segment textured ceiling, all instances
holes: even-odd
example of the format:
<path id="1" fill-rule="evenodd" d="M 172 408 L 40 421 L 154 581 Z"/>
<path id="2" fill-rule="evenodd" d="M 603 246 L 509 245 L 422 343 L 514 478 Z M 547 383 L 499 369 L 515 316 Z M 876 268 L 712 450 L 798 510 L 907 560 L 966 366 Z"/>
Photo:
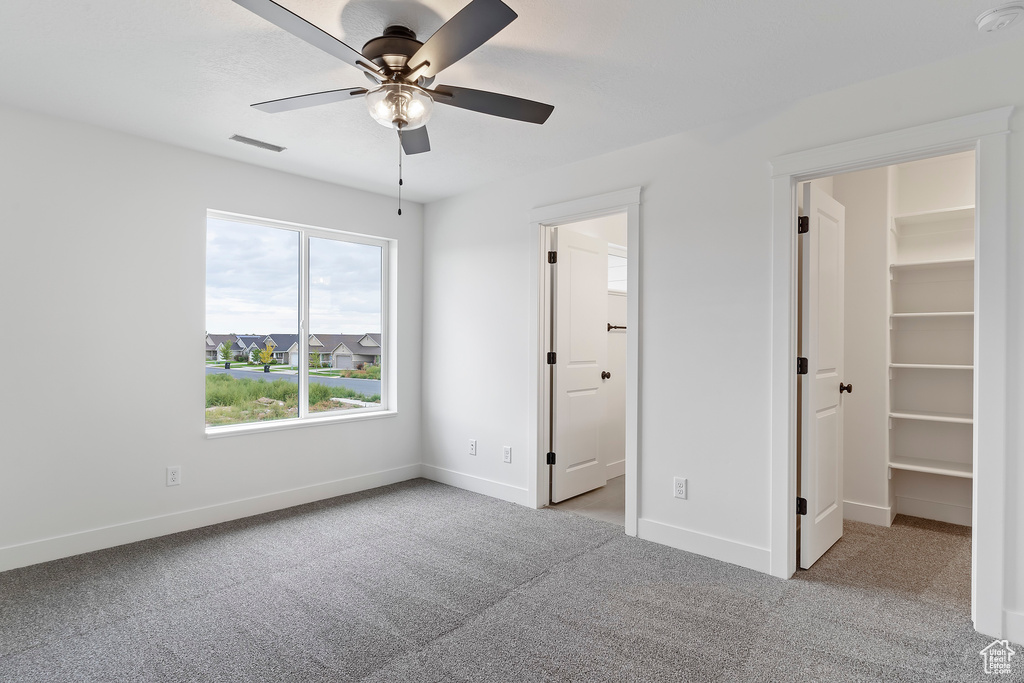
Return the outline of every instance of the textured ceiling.
<path id="1" fill-rule="evenodd" d="M 437 106 L 429 130 L 433 151 L 405 159 L 405 197 L 428 202 L 488 182 L 581 159 L 969 51 L 1024 35 L 1020 27 L 995 35 L 980 35 L 973 19 L 994 0 L 643 0 L 505 0 L 520 17 L 484 46 L 441 74 L 435 82 L 500 92 L 554 104 L 555 112 L 543 127 Z M 95 124 L 239 160 L 382 193 L 396 194 L 397 135 L 370 119 L 361 100 L 272 115 L 249 109 L 251 103 L 316 91 L 368 84 L 362 74 L 227 0 L 0 0 L 0 101 Z M 409 26 L 424 40 L 465 4 L 464 0 L 279 0 L 283 5 L 358 49 L 392 22 Z M 227 141 L 235 133 L 287 147 L 280 155 Z"/>

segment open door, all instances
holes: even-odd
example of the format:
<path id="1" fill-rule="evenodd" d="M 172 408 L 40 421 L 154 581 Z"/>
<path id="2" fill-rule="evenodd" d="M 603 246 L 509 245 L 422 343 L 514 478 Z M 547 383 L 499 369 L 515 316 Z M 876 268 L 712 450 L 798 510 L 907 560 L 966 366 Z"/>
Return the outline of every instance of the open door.
<path id="1" fill-rule="evenodd" d="M 556 459 L 552 474 L 551 499 L 555 504 L 606 484 L 605 466 L 600 457 L 601 422 L 605 415 L 605 394 L 602 377 L 607 361 L 607 307 L 608 251 L 607 242 L 563 228 L 554 228 L 556 252 L 554 304 L 555 308 L 554 329 L 556 360 L 553 382 L 554 418 L 554 449 Z"/>
<path id="2" fill-rule="evenodd" d="M 840 388 L 844 369 L 844 243 L 845 207 L 809 183 L 804 186 L 803 205 L 805 215 L 809 217 L 809 233 L 802 236 L 802 259 L 800 356 L 807 359 L 807 373 L 801 375 L 800 478 L 801 497 L 807 501 L 807 514 L 800 520 L 800 568 L 808 569 L 842 536 L 843 520 L 843 414 Z"/>

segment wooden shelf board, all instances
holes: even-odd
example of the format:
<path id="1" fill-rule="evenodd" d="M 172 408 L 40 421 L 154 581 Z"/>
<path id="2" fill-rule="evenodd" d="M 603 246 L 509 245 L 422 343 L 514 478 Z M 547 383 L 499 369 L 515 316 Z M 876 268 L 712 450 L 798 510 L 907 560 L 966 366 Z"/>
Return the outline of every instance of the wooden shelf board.
<path id="1" fill-rule="evenodd" d="M 898 214 L 893 216 L 894 222 L 899 225 L 912 225 L 938 221 L 952 220 L 956 219 L 965 218 L 973 215 L 975 211 L 975 205 L 965 205 L 967 206 L 953 207 L 942 209 Z"/>
<path id="2" fill-rule="evenodd" d="M 891 363 L 888 367 L 899 369 L 924 369 L 947 370 L 973 370 L 975 366 L 971 365 L 943 364 L 921 364 L 899 363 Z"/>
<path id="3" fill-rule="evenodd" d="M 896 319 L 905 318 L 934 318 L 969 317 L 974 317 L 974 311 L 956 311 L 954 312 L 925 312 L 903 313 L 892 313 L 891 317 Z"/>
<path id="4" fill-rule="evenodd" d="M 973 419 L 970 415 L 924 411 L 907 411 L 893 410 L 888 414 L 892 418 L 912 420 L 927 421 L 963 424 L 973 424 Z"/>
<path id="5" fill-rule="evenodd" d="M 975 257 L 966 257 L 964 258 L 942 259 L 890 264 L 890 268 L 894 270 L 915 270 L 937 268 L 966 265 L 974 265 L 975 261 Z"/>
<path id="6" fill-rule="evenodd" d="M 972 465 L 968 463 L 959 463 L 928 459 L 891 456 L 889 464 L 891 468 L 901 470 L 922 472 L 970 479 L 974 478 Z"/>

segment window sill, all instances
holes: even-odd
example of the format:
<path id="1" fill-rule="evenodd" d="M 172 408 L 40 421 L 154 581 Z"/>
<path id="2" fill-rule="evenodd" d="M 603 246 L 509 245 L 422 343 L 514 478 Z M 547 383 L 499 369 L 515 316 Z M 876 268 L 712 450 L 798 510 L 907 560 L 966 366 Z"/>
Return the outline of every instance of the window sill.
<path id="1" fill-rule="evenodd" d="M 397 410 L 378 410 L 363 413 L 332 416 L 260 422 L 206 428 L 205 435 L 207 439 L 214 439 L 240 435 L 305 428 L 315 426 L 394 417 L 398 414 Z"/>

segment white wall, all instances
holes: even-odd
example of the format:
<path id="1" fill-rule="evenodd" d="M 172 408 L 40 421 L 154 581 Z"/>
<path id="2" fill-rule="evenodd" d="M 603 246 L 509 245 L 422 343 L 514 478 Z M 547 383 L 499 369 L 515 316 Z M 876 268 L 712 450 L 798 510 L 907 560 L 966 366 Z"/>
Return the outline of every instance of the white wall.
<path id="1" fill-rule="evenodd" d="M 577 232 L 603 240 L 611 244 L 623 247 L 627 247 L 627 219 L 626 214 L 620 213 L 571 223 L 566 226 Z"/>
<path id="2" fill-rule="evenodd" d="M 844 398 L 844 518 L 875 524 L 888 524 L 891 519 L 886 444 L 888 438 L 886 391 L 888 316 L 888 169 L 884 167 L 833 177 L 833 197 L 845 207 L 845 382 L 854 384 L 854 392 Z"/>
<path id="3" fill-rule="evenodd" d="M 0 569 L 210 523 L 415 476 L 419 473 L 421 348 L 422 206 L 408 204 L 403 217 L 397 218 L 393 199 L 272 171 L 116 133 L 0 107 L 0 226 L 0 291 L 4 291 L 2 338 L 28 340 L 40 349 L 63 344 L 59 362 L 45 362 L 35 353 L 29 362 L 6 363 L 0 402 Z M 395 417 L 208 440 L 204 436 L 204 375 L 199 348 L 205 329 L 205 221 L 208 208 L 380 235 L 399 239 L 399 415 Z M 153 359 L 142 366 L 125 361 L 125 347 L 159 339 Z M 182 466 L 182 485 L 168 488 L 163 484 L 167 465 Z"/>
<path id="4" fill-rule="evenodd" d="M 897 214 L 907 214 L 934 210 L 938 208 L 954 208 L 975 205 L 975 161 L 973 151 L 928 159 L 896 166 L 895 190 L 896 200 L 895 209 Z"/>
<path id="5" fill-rule="evenodd" d="M 468 486 L 486 486 L 499 495 L 526 502 L 527 468 L 522 459 L 502 465 L 499 445 L 506 440 L 522 451 L 535 440 L 528 432 L 527 379 L 537 366 L 529 354 L 528 324 L 536 309 L 529 276 L 533 253 L 528 217 L 531 208 L 642 185 L 641 316 L 640 535 L 768 571 L 769 531 L 771 221 L 772 207 L 769 159 L 784 154 L 1016 103 L 1024 106 L 1024 85 L 1017 66 L 1024 60 L 1024 42 L 1018 41 L 889 77 L 833 91 L 788 107 L 485 187 L 426 207 L 424 341 L 426 358 L 440 355 L 453 335 L 464 340 L 467 351 L 460 367 L 425 367 L 423 376 L 430 396 L 461 396 L 456 410 L 440 400 L 424 402 L 425 460 Z M 1024 521 L 1018 503 L 1012 502 L 1006 530 L 1011 541 L 1006 566 L 1008 607 L 1024 613 Z M 1011 290 L 1011 415 L 1022 419 L 1020 338 L 1022 290 L 1019 269 L 1013 267 Z M 1023 262 L 1024 195 L 1012 193 L 1010 263 Z M 1017 427 L 1010 437 L 1010 491 L 1024 489 Z M 1024 135 L 1012 134 L 1011 180 L 1016 187 L 1024 175 Z M 690 500 L 671 498 L 671 477 L 689 477 Z M 466 438 L 481 439 L 481 457 L 465 455 Z M 1011 123 L 1018 132 L 1024 118 L 1018 111 Z"/>

